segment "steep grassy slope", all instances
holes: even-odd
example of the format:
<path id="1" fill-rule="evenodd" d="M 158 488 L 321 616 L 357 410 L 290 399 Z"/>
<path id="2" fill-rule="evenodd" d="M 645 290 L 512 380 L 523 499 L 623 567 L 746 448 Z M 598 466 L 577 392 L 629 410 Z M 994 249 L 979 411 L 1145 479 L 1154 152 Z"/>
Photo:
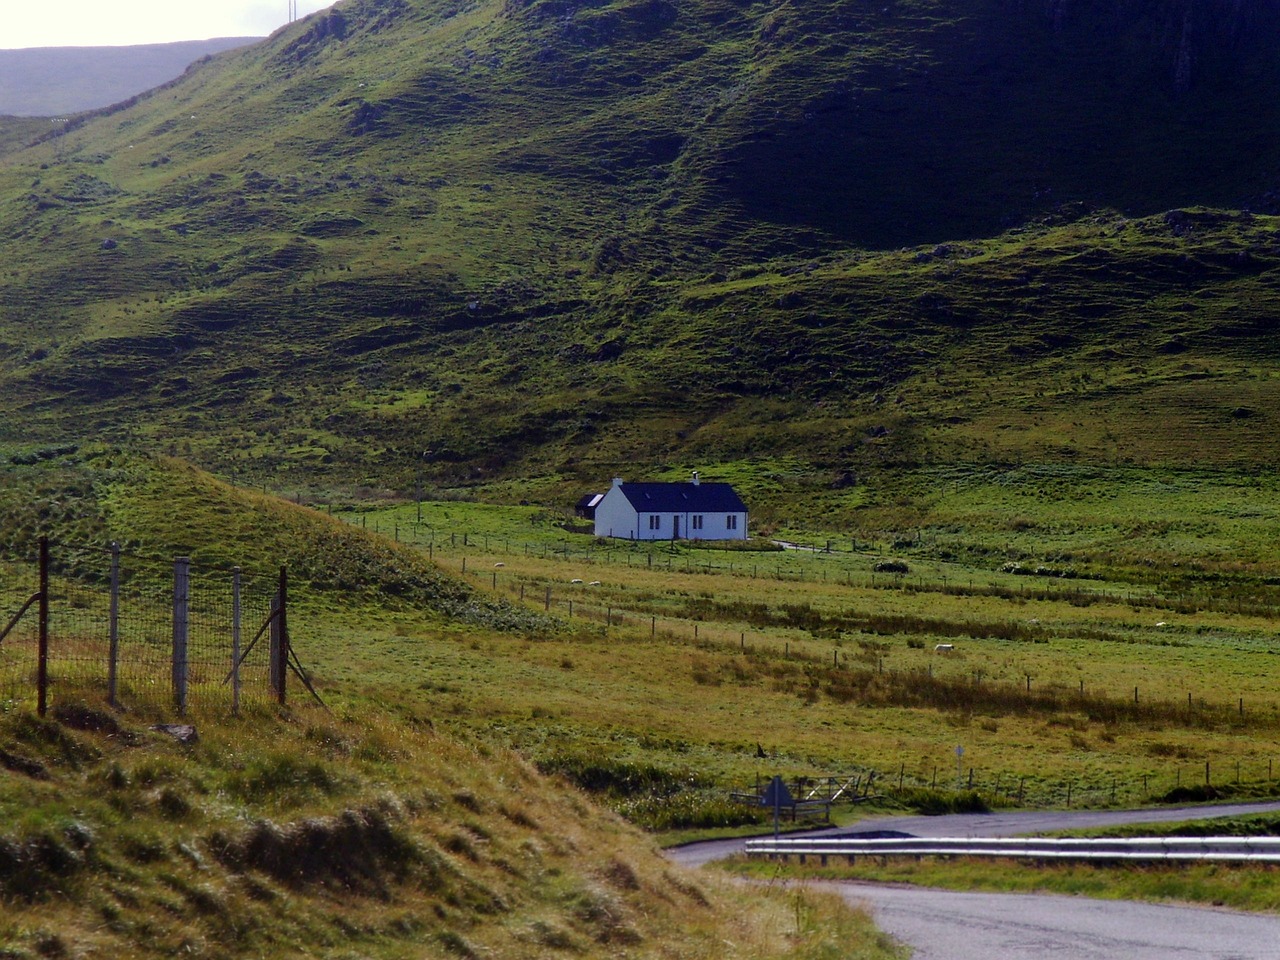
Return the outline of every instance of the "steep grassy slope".
<path id="1" fill-rule="evenodd" d="M 911 0 L 874 8 L 827 4 L 481 2 L 462 7 L 420 0 L 350 0 L 250 50 L 222 57 L 129 108 L 78 121 L 0 164 L 0 376 L 11 438 L 105 435 L 156 445 L 253 478 L 410 485 L 423 460 L 438 479 L 469 480 L 519 472 L 600 474 L 622 463 L 751 456 L 765 443 L 839 470 L 922 460 L 1064 454 L 1063 425 L 1080 426 L 1076 454 L 1151 462 L 1184 455 L 1140 425 L 1145 410 L 1170 410 L 1168 434 L 1192 435 L 1212 460 L 1256 463 L 1265 433 L 1268 386 L 1242 361 L 1270 357 L 1277 245 L 1270 217 L 1156 212 L 1193 201 L 1265 207 L 1278 159 L 1274 3 L 1256 5 L 1246 20 L 1229 5 L 1164 2 L 1138 15 L 1123 4 L 1059 5 Z M 909 253 L 860 253 L 927 240 Z"/>
<path id="2" fill-rule="evenodd" d="M 524 958 L 563 952 L 585 957 L 823 957 L 881 958 L 894 955 L 864 920 L 821 900 L 746 891 L 678 872 L 632 829 L 507 753 L 496 753 L 366 709 L 353 719 L 311 715 L 200 723 L 198 743 L 182 746 L 138 723 L 72 707 L 45 722 L 24 714 L 0 717 L 0 811 L 0 948 L 10 957 L 284 957 L 311 956 Z M 813 920 L 800 924 L 788 919 L 803 909 Z"/>

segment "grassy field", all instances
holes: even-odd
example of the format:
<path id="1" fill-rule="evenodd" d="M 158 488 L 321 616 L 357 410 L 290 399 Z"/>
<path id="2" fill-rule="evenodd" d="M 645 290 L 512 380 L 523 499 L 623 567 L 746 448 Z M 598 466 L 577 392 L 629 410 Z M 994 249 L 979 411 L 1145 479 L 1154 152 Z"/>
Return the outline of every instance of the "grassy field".
<path id="1" fill-rule="evenodd" d="M 111 539 L 159 560 L 187 551 L 203 562 L 271 571 L 286 557 L 297 588 L 290 632 L 328 710 L 303 705 L 298 687 L 288 713 L 258 709 L 240 722 L 200 716 L 201 747 L 185 753 L 145 730 L 168 712 L 152 705 L 120 718 L 100 712 L 33 726 L 28 690 L 0 718 L 0 748 L 17 770 L 39 762 L 55 780 L 11 778 L 1 800 L 16 816 L 4 850 L 48 849 L 60 900 L 17 900 L 4 937 L 28 953 L 48 950 L 107 918 L 93 943 L 161 953 L 185 942 L 270 954 L 282 943 L 235 922 L 287 897 L 297 917 L 280 935 L 323 946 L 340 915 L 333 890 L 373 883 L 379 904 L 352 936 L 372 956 L 398 956 L 406 937 L 514 956 L 533 942 L 573 943 L 580 952 L 661 949 L 662 937 L 644 924 L 669 909 L 715 940 L 736 894 L 708 885 L 705 923 L 643 877 L 618 896 L 634 937 L 562 891 L 595 881 L 564 865 L 548 887 L 517 863 L 527 839 L 504 793 L 474 777 L 539 789 L 538 832 L 561 836 L 560 815 L 607 823 L 637 851 L 650 849 L 608 809 L 670 841 L 746 829 L 760 814 L 727 796 L 770 777 L 855 776 L 872 809 L 940 809 L 956 804 L 1110 806 L 1214 796 L 1274 795 L 1280 712 L 1267 678 L 1274 653 L 1274 523 L 1268 483 L 1228 472 L 1058 471 L 1054 497 L 1039 496 L 1047 471 L 997 472 L 940 482 L 932 471 L 904 474 L 891 490 L 869 485 L 829 493 L 828 505 L 860 501 L 860 526 L 800 524 L 766 491 L 780 464 L 754 475 L 741 464 L 736 477 L 763 492 L 765 523 L 805 549 L 781 549 L 762 538 L 743 547 L 598 542 L 559 507 L 490 505 L 459 498 L 301 506 L 230 485 L 181 463 L 86 445 L 39 453 L 11 448 L 0 512 L 6 588 L 31 576 L 32 537 L 44 531 L 62 546 L 59 581 L 101 591 L 87 559 Z M 396 797 L 387 857 L 336 879 L 334 861 L 311 864 L 315 877 L 277 876 L 274 859 L 247 861 L 254 829 L 283 839 L 352 822 L 375 828 Z M 1211 870 L 1177 879 L 1139 872 L 1122 889 L 1267 907 L 1266 876 Z M 821 956 L 844 920 L 810 931 L 777 926 L 779 903 L 741 941 L 744 956 Z M 1039 881 L 1009 870 L 972 867 L 947 882 L 1093 889 L 1109 878 L 1065 869 Z M 95 703 L 95 690 L 55 687 L 54 711 Z M 511 907 L 494 915 L 461 891 L 483 888 Z M 602 808 L 555 796 L 566 780 L 589 791 Z M 564 855 L 596 864 L 585 838 Z M 459 893 L 420 872 L 439 867 Z M 1070 533 L 1070 544 L 1039 539 L 1054 529 Z M 118 809 L 155 811 L 124 824 Z M 843 807 L 835 815 L 847 823 L 865 807 Z M 1191 556 L 1188 529 L 1204 547 Z M 908 572 L 876 571 L 887 560 Z M 650 889 L 669 906 L 648 906 Z"/>
<path id="2" fill-rule="evenodd" d="M 815 549 L 723 550 L 692 544 L 650 546 L 595 540 L 557 510 L 448 501 L 405 504 L 342 516 L 421 551 L 477 588 L 563 619 L 571 634 L 513 648 L 492 643 L 470 662 L 433 644 L 435 668 L 448 678 L 439 700 L 535 754 L 599 751 L 709 772 L 725 782 L 878 768 L 885 784 L 919 787 L 954 784 L 956 745 L 966 748 L 962 774 L 1001 802 L 1130 804 L 1206 783 L 1221 791 L 1271 791 L 1280 715 L 1269 677 L 1275 654 L 1274 519 L 1269 482 L 1219 473 L 1028 469 L 941 482 L 929 472 L 901 478 L 897 505 L 868 507 L 858 528 L 801 527 L 778 520 L 773 531 Z M 875 572 L 888 558 L 907 564 L 907 574 Z M 862 489 L 856 495 L 873 504 L 885 491 Z M 901 502 L 912 491 L 931 490 L 916 502 Z"/>
<path id="3" fill-rule="evenodd" d="M 104 582 L 93 560 L 112 539 L 128 545 L 131 557 L 167 558 L 188 550 L 209 568 L 231 563 L 269 572 L 284 559 L 295 573 L 290 632 L 326 703 L 313 704 L 295 684 L 289 707 L 267 706 L 259 697 L 233 718 L 226 704 L 198 707 L 181 717 L 161 700 L 129 700 L 121 711 L 104 704 L 104 637 L 98 638 L 98 678 L 74 683 L 59 672 L 66 637 L 53 631 L 53 681 L 48 718 L 36 716 L 31 672 L 8 678 L 0 708 L 0 946 L 11 957 L 85 956 L 333 956 L 524 957 L 549 950 L 589 957 L 769 957 L 813 960 L 847 951 L 870 960 L 898 954 L 863 918 L 822 897 L 802 899 L 684 875 L 667 865 L 650 839 L 579 791 L 482 735 L 481 709 L 486 694 L 464 674 L 490 648 L 537 648 L 541 637 L 567 632 L 543 615 L 483 594 L 394 543 L 313 511 L 228 486 L 181 463 L 88 448 L 9 462 L 0 499 L 0 597 L 20 601 L 32 584 L 34 534 L 49 534 L 56 559 L 50 604 L 103 604 Z M 163 562 L 138 568 L 130 591 L 170 592 Z M 183 744 L 154 725 L 179 719 L 196 727 L 198 740 Z"/>
<path id="4" fill-rule="evenodd" d="M 271 571 L 287 556 L 298 593 L 297 629 L 326 700 L 370 696 L 427 710 L 440 721 L 489 736 L 550 764 L 598 754 L 659 768 L 706 796 L 777 773 L 803 777 L 876 769 L 881 789 L 954 785 L 956 745 L 966 748 L 960 776 L 1000 803 L 1133 803 L 1206 783 L 1219 791 L 1270 791 L 1280 715 L 1271 685 L 1277 571 L 1268 483 L 1234 475 L 1095 470 L 1065 479 L 1050 498 L 1040 471 L 945 485 L 928 472 L 902 477 L 888 506 L 885 490 L 863 487 L 853 493 L 867 503 L 860 528 L 803 528 L 776 520 L 776 531 L 812 548 L 782 550 L 762 540 L 745 549 L 597 541 L 556 508 L 484 505 L 463 500 L 409 502 L 361 511 L 299 508 L 221 483 L 181 465 L 89 450 L 14 468 L 29 480 L 1 504 L 9 556 L 31 556 L 31 501 L 75 544 L 119 538 L 141 553 L 190 552 L 201 562 Z M 907 573 L 876 572 L 889 560 L 907 566 Z M 1045 534 L 1070 529 L 1069 545 Z M 1185 530 L 1203 546 L 1191 555 Z M 74 553 L 65 573 L 78 576 Z"/>

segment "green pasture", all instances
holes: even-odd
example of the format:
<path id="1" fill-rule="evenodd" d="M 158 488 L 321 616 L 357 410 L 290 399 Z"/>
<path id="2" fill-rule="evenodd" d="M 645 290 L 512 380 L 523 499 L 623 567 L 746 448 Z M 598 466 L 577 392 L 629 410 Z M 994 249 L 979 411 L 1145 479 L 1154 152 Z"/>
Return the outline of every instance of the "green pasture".
<path id="1" fill-rule="evenodd" d="M 879 789 L 973 785 L 997 804 L 1138 803 L 1209 779 L 1213 788 L 1267 792 L 1273 780 L 1280 724 L 1273 679 L 1276 641 L 1272 483 L 1253 474 L 1056 468 L 908 473 L 828 494 L 863 499 L 854 524 L 782 523 L 786 486 L 802 468 L 786 461 L 729 464 L 723 473 L 760 492 L 759 525 L 803 549 L 780 549 L 766 537 L 735 545 L 598 541 L 558 502 L 480 503 L 475 487 L 416 502 L 370 492 L 302 507 L 222 482 L 182 464 L 93 448 L 11 450 L 13 485 L 0 495 L 0 518 L 15 598 L 39 528 L 62 532 L 59 577 L 100 579 L 101 549 L 112 538 L 151 558 L 187 553 L 206 566 L 239 564 L 256 576 L 272 576 L 283 559 L 290 565 L 299 649 L 327 701 L 357 703 L 368 697 L 509 744 L 542 761 L 594 755 L 663 767 L 709 797 L 773 773 L 807 776 L 876 770 Z M 1192 526 L 1210 546 L 1194 562 L 1181 552 L 1180 531 Z M 1148 562 L 1130 562 L 1122 546 L 1136 536 Z M 1048 537 L 1069 524 L 1074 541 L 1069 552 Z M 817 497 L 812 516 L 833 517 Z M 907 573 L 876 571 L 891 560 Z"/>
<path id="2" fill-rule="evenodd" d="M 290 956 L 354 950 L 367 957 L 524 957 L 560 949 L 585 957 L 666 955 L 674 941 L 687 956 L 805 958 L 894 955 L 866 918 L 820 896 L 797 899 L 678 874 L 641 832 L 570 787 L 544 753 L 545 777 L 483 730 L 503 698 L 477 668 L 496 650 L 513 651 L 504 681 L 532 688 L 592 654 L 546 616 L 482 594 L 405 548 L 312 510 L 230 486 L 184 464 L 93 448 L 33 453 L 9 449 L 0 503 L 0 620 L 6 622 L 35 589 L 34 547 L 40 534 L 51 541 L 49 715 L 36 715 L 34 622 L 28 616 L 0 647 L 0 949 L 13 956 Z M 209 575 L 239 564 L 248 579 L 290 567 L 292 637 L 325 702 L 316 705 L 294 681 L 285 707 L 248 697 L 237 715 L 203 688 L 221 687 L 221 670 L 209 670 L 185 715 L 166 702 L 169 569 L 179 551 Z M 123 710 L 105 704 L 105 546 L 121 542 L 129 575 L 121 607 L 131 623 L 140 597 L 154 616 L 156 697 L 125 696 Z M 557 662 L 542 663 L 540 636 L 564 638 Z M 182 742 L 154 725 L 176 721 L 192 725 L 197 735 Z M 601 703 L 609 698 L 603 675 L 588 684 Z M 64 629 L 99 621 L 91 638 Z M 684 782 L 665 769 L 652 782 Z"/>
<path id="3" fill-rule="evenodd" d="M 780 550 L 763 540 L 737 550 L 710 544 L 643 544 L 595 539 L 563 509 L 431 500 L 342 513 L 346 521 L 400 540 L 478 589 L 561 619 L 566 630 L 533 643 L 471 642 L 420 637 L 409 624 L 396 628 L 421 651 L 415 666 L 447 678 L 433 690 L 438 708 L 536 754 L 603 751 L 712 773 L 721 782 L 749 782 L 777 771 L 797 776 L 873 767 L 896 785 L 953 786 L 956 745 L 966 749 L 960 773 L 1001 803 L 1136 803 L 1206 781 L 1224 789 L 1269 791 L 1280 730 L 1276 683 L 1272 482 L 1243 474 L 1046 468 L 908 474 L 895 483 L 895 502 L 882 485 L 857 491 L 869 503 L 856 526 L 782 525 L 771 531 L 807 548 Z M 877 573 L 886 558 L 905 562 L 906 574 Z M 1187 529 L 1204 544 L 1197 554 L 1184 549 Z"/>

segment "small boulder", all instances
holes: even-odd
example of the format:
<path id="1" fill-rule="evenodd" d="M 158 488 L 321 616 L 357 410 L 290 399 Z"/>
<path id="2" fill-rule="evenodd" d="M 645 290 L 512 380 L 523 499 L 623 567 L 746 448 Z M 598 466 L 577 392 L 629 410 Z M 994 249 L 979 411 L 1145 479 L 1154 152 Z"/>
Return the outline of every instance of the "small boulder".
<path id="1" fill-rule="evenodd" d="M 171 737 L 178 742 L 185 745 L 194 744 L 199 739 L 195 726 L 184 724 L 158 724 L 151 726 L 151 730 Z"/>

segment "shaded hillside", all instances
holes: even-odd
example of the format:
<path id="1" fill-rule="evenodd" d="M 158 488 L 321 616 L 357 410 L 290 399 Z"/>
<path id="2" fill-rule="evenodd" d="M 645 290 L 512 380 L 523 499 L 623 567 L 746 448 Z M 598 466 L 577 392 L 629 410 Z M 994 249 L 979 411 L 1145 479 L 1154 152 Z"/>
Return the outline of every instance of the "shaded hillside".
<path id="1" fill-rule="evenodd" d="M 1142 214 L 1193 203 L 1239 206 L 1276 186 L 1279 70 L 1271 53 L 1280 39 L 1280 12 L 1274 4 L 1250 5 L 1250 15 L 1228 23 L 1210 15 L 1213 4 L 1164 3 L 1139 14 L 1129 3 L 1035 4 L 1005 2 L 892 4 L 876 12 L 849 12 L 844 5 L 786 4 L 762 19 L 754 48 L 766 71 L 729 110 L 738 122 L 718 180 L 751 219 L 813 230 L 857 246 L 880 247 L 988 235 L 1070 202 Z M 833 29 L 814 29 L 815 12 Z M 825 69 L 832 63 L 843 64 L 839 76 Z"/>
<path id="2" fill-rule="evenodd" d="M 1053 430 L 1014 425 L 993 438 L 985 424 L 1009 410 L 1041 410 L 1053 422 L 1077 407 L 1081 375 L 1114 385 L 1095 399 L 1125 443 L 1086 445 L 1143 463 L 1169 456 L 1139 423 L 1152 398 L 1176 379 L 1187 401 L 1172 410 L 1170 431 L 1207 422 L 1203 456 L 1238 463 L 1265 454 L 1235 435 L 1266 417 L 1218 420 L 1185 411 L 1229 403 L 1246 359 L 1271 355 L 1277 247 L 1270 217 L 1165 209 L 1194 202 L 1238 206 L 1267 193 L 1280 166 L 1272 4 L 1236 21 L 1228 8 L 1169 1 L 1140 14 L 1127 5 L 907 0 L 870 10 L 841 4 L 483 2 L 464 10 L 429 0 L 349 0 L 254 47 L 202 64 L 164 93 L 79 121 L 0 163 L 0 379 L 12 437 L 108 434 L 253 475 L 407 486 L 423 464 L 440 480 L 605 469 L 616 463 L 751 456 L 763 441 L 837 467 L 1061 451 Z M 929 240 L 903 253 L 866 252 Z M 1195 69 L 1177 72 L 1184 48 Z"/>
<path id="3" fill-rule="evenodd" d="M 0 115 L 35 117 L 51 117 L 109 106 L 176 78 L 193 62 L 210 55 L 256 42 L 256 38 L 219 38 L 208 40 L 116 47 L 61 47 L 0 50 Z"/>

